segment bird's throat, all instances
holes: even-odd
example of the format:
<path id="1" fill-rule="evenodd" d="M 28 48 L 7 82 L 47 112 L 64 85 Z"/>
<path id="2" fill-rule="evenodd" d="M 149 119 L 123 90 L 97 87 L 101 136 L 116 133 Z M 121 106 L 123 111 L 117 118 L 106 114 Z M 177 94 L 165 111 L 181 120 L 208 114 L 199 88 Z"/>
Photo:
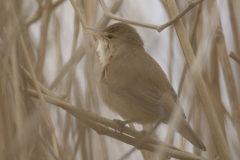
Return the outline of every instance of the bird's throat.
<path id="1" fill-rule="evenodd" d="M 100 62 L 102 65 L 103 66 L 104 66 L 108 63 L 111 58 L 110 57 L 112 56 L 110 52 L 109 54 L 107 43 L 102 40 L 99 40 L 99 43 L 96 51 L 99 53 L 99 58 Z"/>

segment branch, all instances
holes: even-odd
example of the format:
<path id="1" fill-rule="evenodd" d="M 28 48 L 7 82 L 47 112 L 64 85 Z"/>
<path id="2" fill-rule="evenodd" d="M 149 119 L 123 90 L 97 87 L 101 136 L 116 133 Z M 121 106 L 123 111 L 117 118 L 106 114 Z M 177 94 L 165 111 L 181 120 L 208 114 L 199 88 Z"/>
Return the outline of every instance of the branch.
<path id="1" fill-rule="evenodd" d="M 39 5 L 37 10 L 31 17 L 27 18 L 27 19 L 25 23 L 27 27 L 41 18 L 43 11 L 43 7 L 39 2 L 38 6 Z M 66 0 L 58 0 L 54 2 L 51 6 L 51 10 L 53 10 L 57 7 L 63 2 Z"/>
<path id="2" fill-rule="evenodd" d="M 117 135 L 115 130 L 119 130 L 120 126 L 115 122 L 106 118 L 100 116 L 92 112 L 84 110 L 79 107 L 72 105 L 68 103 L 49 96 L 45 95 L 44 96 L 45 101 L 52 104 L 65 110 L 70 114 L 79 120 L 84 123 L 89 127 L 95 130 L 98 134 L 103 135 L 105 135 L 111 137 L 128 144 L 135 146 L 143 136 L 142 132 L 137 131 L 125 126 L 125 127 L 122 128 L 122 132 L 121 136 Z M 141 147 L 143 148 L 140 149 L 144 149 L 153 152 L 157 152 L 164 149 L 165 153 L 172 157 L 180 159 L 189 160 L 206 160 L 206 159 L 187 152 L 179 149 L 162 141 L 154 139 L 155 138 L 150 137 L 147 144 Z M 38 98 L 38 94 L 34 90 L 28 89 L 28 94 L 33 97 Z"/>
<path id="3" fill-rule="evenodd" d="M 71 3 L 74 9 L 76 14 L 80 21 L 82 25 L 84 30 L 85 30 L 85 27 L 86 29 L 87 24 L 84 19 L 82 15 L 81 14 L 80 10 L 79 10 L 75 1 L 74 0 L 70 0 Z M 96 42 L 95 41 L 91 35 L 89 38 L 90 42 L 95 49 L 97 46 Z"/>
<path id="4" fill-rule="evenodd" d="M 232 52 L 231 52 L 229 56 L 239 64 L 240 64 L 240 56 L 239 56 L 236 54 Z"/>
<path id="5" fill-rule="evenodd" d="M 48 29 L 50 21 L 51 13 L 51 4 L 52 0 L 45 0 L 44 9 L 41 20 L 40 31 L 39 43 L 37 49 L 37 53 L 38 59 L 36 60 L 36 64 L 35 71 L 39 81 L 44 81 L 43 72 L 44 63 L 47 50 L 47 39 L 49 30 Z"/>
<path id="6" fill-rule="evenodd" d="M 34 82 L 31 75 L 30 74 L 22 65 L 19 65 L 19 67 L 21 71 L 22 75 L 23 74 L 22 76 L 24 76 L 30 85 L 36 89 L 34 85 Z M 58 96 L 43 85 L 39 82 L 37 81 L 38 84 L 42 92 L 47 95 L 55 98 L 63 99 L 66 97 L 62 96 Z"/>
<path id="7" fill-rule="evenodd" d="M 99 0 L 100 3 L 103 9 L 104 13 L 104 15 L 113 19 L 124 22 L 130 24 L 140 26 L 147 28 L 149 28 L 157 30 L 159 32 L 160 32 L 167 27 L 175 22 L 180 18 L 186 14 L 187 12 L 193 8 L 198 4 L 204 0 L 194 0 L 190 2 L 189 3 L 187 7 L 179 14 L 166 23 L 162 25 L 158 25 L 160 26 L 145 23 L 141 23 L 139 22 L 133 21 L 120 17 L 117 16 L 111 13 L 105 3 L 104 0 Z"/>

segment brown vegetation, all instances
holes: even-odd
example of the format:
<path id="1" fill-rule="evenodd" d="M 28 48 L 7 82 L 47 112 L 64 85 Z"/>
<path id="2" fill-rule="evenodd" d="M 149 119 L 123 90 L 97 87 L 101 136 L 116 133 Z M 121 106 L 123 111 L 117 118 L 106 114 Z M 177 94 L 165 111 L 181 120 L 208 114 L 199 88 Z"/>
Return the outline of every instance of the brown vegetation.
<path id="1" fill-rule="evenodd" d="M 0 122 L 0 160 L 23 159 L 45 159 L 60 159 L 64 160 L 71 159 L 125 159 L 151 159 L 175 158 L 185 160 L 208 160 L 212 159 L 235 160 L 240 159 L 240 103 L 239 99 L 240 83 L 240 52 L 239 27 L 240 23 L 239 14 L 240 3 L 236 0 L 221 1 L 209 0 L 195 0 L 189 3 L 179 0 L 161 0 L 157 1 L 158 6 L 165 9 L 162 13 L 166 14 L 165 18 L 169 20 L 179 14 L 178 10 L 183 11 L 180 16 L 162 25 L 158 22 L 150 24 L 151 17 L 147 17 L 144 12 L 142 3 L 146 4 L 149 2 L 137 0 L 133 6 L 133 2 L 120 0 L 111 1 L 106 5 L 107 0 L 38 0 L 34 1 L 24 0 L 0 0 Z M 118 133 L 120 127 L 111 119 L 119 117 L 106 110 L 98 93 L 97 84 L 100 68 L 96 51 L 97 41 L 92 37 L 83 33 L 86 27 L 103 28 L 107 26 L 109 22 L 113 23 L 112 19 L 129 23 L 141 27 L 136 27 L 144 39 L 146 50 L 158 61 L 163 68 L 167 68 L 166 74 L 177 92 L 190 124 L 207 148 L 206 152 L 198 150 L 169 128 L 166 138 L 162 138 L 168 127 L 162 126 L 156 132 L 158 138 L 150 137 L 145 145 L 138 147 L 140 151 L 134 152 L 130 149 L 142 140 L 143 133 L 134 129 L 140 127 L 131 125 L 122 128 L 122 133 Z M 151 6 L 145 5 L 149 13 L 151 13 Z M 150 35 L 144 36 L 144 32 Z M 167 34 L 168 38 L 162 36 Z M 155 57 L 160 57 L 160 61 Z"/>

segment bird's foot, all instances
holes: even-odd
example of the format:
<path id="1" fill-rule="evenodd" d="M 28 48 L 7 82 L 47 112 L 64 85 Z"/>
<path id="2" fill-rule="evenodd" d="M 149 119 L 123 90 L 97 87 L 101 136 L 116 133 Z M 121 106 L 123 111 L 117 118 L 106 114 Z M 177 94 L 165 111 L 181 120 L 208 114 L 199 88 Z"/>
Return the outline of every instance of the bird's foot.
<path id="1" fill-rule="evenodd" d="M 143 136 L 147 134 L 147 131 L 145 130 L 141 130 L 143 131 L 139 131 L 141 132 Z"/>
<path id="2" fill-rule="evenodd" d="M 120 126 L 119 133 L 120 134 L 122 134 L 123 128 L 126 127 L 124 126 L 130 122 L 128 121 L 123 121 L 118 119 L 114 119 L 112 120 Z"/>

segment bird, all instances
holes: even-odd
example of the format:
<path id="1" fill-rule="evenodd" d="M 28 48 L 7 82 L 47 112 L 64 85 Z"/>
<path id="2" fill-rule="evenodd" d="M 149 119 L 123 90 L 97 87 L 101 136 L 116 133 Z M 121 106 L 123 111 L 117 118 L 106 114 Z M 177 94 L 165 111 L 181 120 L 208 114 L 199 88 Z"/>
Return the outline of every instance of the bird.
<path id="1" fill-rule="evenodd" d="M 186 120 L 186 117 L 178 99 L 177 95 L 170 83 L 161 67 L 144 49 L 144 42 L 133 26 L 122 22 L 117 22 L 103 29 L 98 29 L 88 28 L 89 32 L 86 32 L 93 35 L 98 38 L 98 46 L 96 50 L 99 55 L 99 60 L 102 66 L 102 69 L 99 82 L 99 90 L 103 100 L 109 109 L 115 113 L 121 116 L 124 120 L 142 125 L 147 124 L 153 124 L 159 117 L 162 123 L 170 125 L 169 122 L 170 117 L 176 108 L 181 113 L 178 117 L 178 125 L 172 127 L 192 144 L 201 150 L 206 151 L 206 148 L 202 142 L 194 132 Z"/>

